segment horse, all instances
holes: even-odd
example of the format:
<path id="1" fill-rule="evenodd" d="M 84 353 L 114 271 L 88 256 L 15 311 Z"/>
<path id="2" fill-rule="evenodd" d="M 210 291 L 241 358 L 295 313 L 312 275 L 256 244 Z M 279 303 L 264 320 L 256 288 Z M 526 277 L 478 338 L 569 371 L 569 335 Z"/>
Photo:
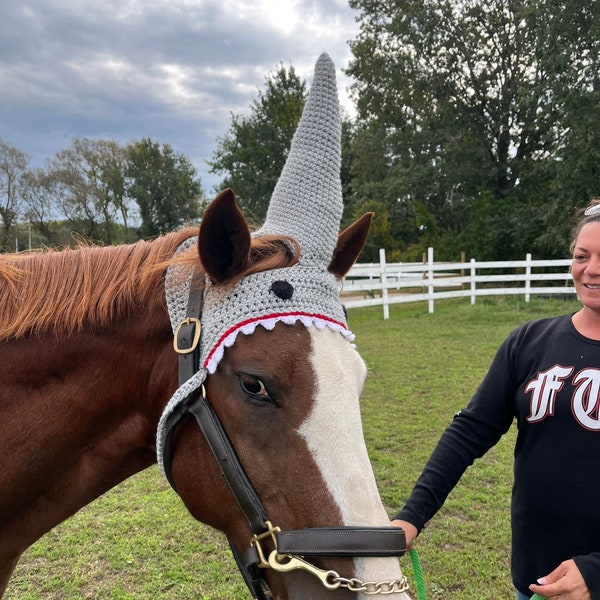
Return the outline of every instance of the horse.
<path id="1" fill-rule="evenodd" d="M 254 237 L 230 190 L 220 193 L 205 212 L 199 228 L 187 228 L 147 241 L 112 247 L 85 246 L 0 256 L 0 548 L 0 598 L 22 553 L 40 537 L 112 487 L 157 462 L 156 429 L 166 404 L 177 388 L 178 357 L 173 348 L 173 333 L 165 303 L 165 270 L 173 263 L 192 265 L 217 288 L 227 288 L 250 273 L 263 273 L 293 265 L 298 257 L 287 236 Z M 379 496 L 362 433 L 359 400 L 366 374 L 365 364 L 350 342 L 329 327 L 279 322 L 270 329 L 258 327 L 226 349 L 217 369 L 205 381 L 205 392 L 272 522 L 285 529 L 361 525 L 385 526 L 390 524 Z M 225 533 L 233 547 L 242 552 L 253 535 L 206 442 L 190 415 L 184 416 L 174 433 L 171 472 L 176 491 L 193 517 Z M 265 578 L 274 598 L 284 600 L 364 597 L 351 587 L 327 588 L 309 572 L 265 569 Z M 402 575 L 397 558 L 316 558 L 314 564 L 360 581 L 401 580 Z M 372 217 L 366 215 L 341 232 L 328 269 L 340 282 L 360 253 Z M 177 248 L 192 238 L 188 251 L 176 253 Z M 390 597 L 410 600 L 404 590 Z"/>

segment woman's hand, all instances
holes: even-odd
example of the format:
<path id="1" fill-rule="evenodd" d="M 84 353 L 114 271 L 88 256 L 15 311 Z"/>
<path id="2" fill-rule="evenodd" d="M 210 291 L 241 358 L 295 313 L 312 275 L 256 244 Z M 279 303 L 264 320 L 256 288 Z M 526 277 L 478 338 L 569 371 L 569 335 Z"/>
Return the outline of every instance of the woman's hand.
<path id="1" fill-rule="evenodd" d="M 592 600 L 586 584 L 574 560 L 570 559 L 561 563 L 554 571 L 538 580 L 539 585 L 534 584 L 529 587 L 531 591 L 545 598 L 551 599 L 568 600 Z"/>
<path id="2" fill-rule="evenodd" d="M 402 520 L 391 520 L 390 525 L 394 527 L 399 527 L 403 529 L 405 533 L 406 541 L 407 545 L 407 549 L 410 550 L 414 548 L 414 541 L 418 534 L 416 527 L 410 523 Z"/>

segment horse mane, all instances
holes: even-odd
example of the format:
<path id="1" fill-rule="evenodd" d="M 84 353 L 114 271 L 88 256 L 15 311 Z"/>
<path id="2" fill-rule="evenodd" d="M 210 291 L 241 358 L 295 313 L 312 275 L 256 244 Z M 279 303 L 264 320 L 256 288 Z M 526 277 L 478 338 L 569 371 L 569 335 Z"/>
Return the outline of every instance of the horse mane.
<path id="1" fill-rule="evenodd" d="M 28 253 L 0 255 L 0 341 L 44 334 L 67 335 L 88 328 L 105 326 L 134 306 L 138 309 L 150 309 L 164 304 L 164 270 L 174 261 L 200 265 L 196 246 L 182 256 L 174 257 L 175 250 L 184 240 L 197 234 L 197 229 L 186 229 L 148 241 L 140 241 L 133 244 L 103 247 L 91 245 L 57 251 L 37 251 Z M 289 266 L 297 261 L 299 250 L 295 241 L 290 247 L 290 239 L 267 236 L 253 239 L 249 263 L 239 279 L 253 272 Z"/>
<path id="2" fill-rule="evenodd" d="M 163 270 L 155 267 L 168 260 L 182 240 L 195 234 L 197 230 L 184 230 L 150 241 L 140 241 L 134 244 L 102 247 L 90 245 L 56 251 L 37 251 L 29 253 L 0 255 L 0 341 L 51 332 L 57 335 L 67 335 L 85 328 L 105 325 L 133 305 L 148 308 L 163 302 Z"/>

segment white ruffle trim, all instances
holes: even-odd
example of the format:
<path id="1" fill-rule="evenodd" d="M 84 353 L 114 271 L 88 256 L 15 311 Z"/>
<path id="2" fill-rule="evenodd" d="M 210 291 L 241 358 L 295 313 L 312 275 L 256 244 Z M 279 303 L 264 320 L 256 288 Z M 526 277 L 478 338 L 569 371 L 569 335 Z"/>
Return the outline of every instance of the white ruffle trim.
<path id="1" fill-rule="evenodd" d="M 210 375 L 214 373 L 224 354 L 225 348 L 230 347 L 234 344 L 239 333 L 249 335 L 253 333 L 259 325 L 268 330 L 272 330 L 278 322 L 282 322 L 291 325 L 299 321 L 306 327 L 314 325 L 319 329 L 323 329 L 327 327 L 342 334 L 348 341 L 353 342 L 355 338 L 354 334 L 342 325 L 336 322 L 314 315 L 303 315 L 291 314 L 289 315 L 279 315 L 272 317 L 259 318 L 239 325 L 222 337 L 216 345 L 210 351 L 204 365 Z"/>

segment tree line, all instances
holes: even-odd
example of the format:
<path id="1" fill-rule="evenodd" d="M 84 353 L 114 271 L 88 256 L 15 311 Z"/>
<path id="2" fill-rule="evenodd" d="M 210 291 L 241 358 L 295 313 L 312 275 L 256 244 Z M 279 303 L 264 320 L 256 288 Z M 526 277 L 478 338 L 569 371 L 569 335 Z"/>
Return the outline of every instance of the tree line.
<path id="1" fill-rule="evenodd" d="M 204 196 L 195 168 L 189 160 L 170 146 L 145 138 L 126 145 L 114 141 L 84 138 L 73 140 L 69 147 L 56 153 L 44 166 L 30 168 L 28 155 L 0 138 L 0 248 L 6 252 L 42 246 L 62 246 L 83 240 L 105 244 L 124 243 L 155 236 L 174 229 L 189 221 L 197 221 Z"/>
<path id="2" fill-rule="evenodd" d="M 502 260 L 522 258 L 528 251 L 541 258 L 565 257 L 576 213 L 600 192 L 600 3 L 571 0 L 349 0 L 358 15 L 359 33 L 350 43 L 352 58 L 346 72 L 353 77 L 352 94 L 357 114 L 344 115 L 342 133 L 342 181 L 345 204 L 343 226 L 369 209 L 377 215 L 362 260 L 377 260 L 378 248 L 385 247 L 390 260 L 418 260 L 427 246 L 434 246 L 439 259 L 457 259 L 463 251 L 469 258 Z M 119 150 L 115 143 L 75 140 L 72 147 L 56 156 L 47 170 L 26 172 L 30 188 L 19 196 L 5 166 L 0 168 L 1 244 L 6 246 L 12 224 L 21 216 L 50 242 L 49 217 L 61 213 L 70 227 L 80 226 L 83 235 L 108 243 L 160 233 L 196 216 L 205 198 L 190 162 L 167 147 L 146 139 Z M 280 66 L 266 78 L 247 114 L 232 115 L 228 132 L 218 140 L 209 170 L 223 177 L 220 187 L 233 187 L 247 216 L 261 224 L 306 98 L 306 84 L 291 67 Z M 21 208 L 10 204 L 10 193 L 22 203 Z M 137 227 L 130 227 L 134 207 Z"/>
<path id="3" fill-rule="evenodd" d="M 356 81 L 351 89 L 358 114 L 343 123 L 342 179 L 345 203 L 344 224 L 370 209 L 377 215 L 362 260 L 378 261 L 377 248 L 385 247 L 390 260 L 419 260 L 428 246 L 434 246 L 439 259 L 458 259 L 463 251 L 467 257 L 499 260 L 522 259 L 528 251 L 541 258 L 566 257 L 576 213 L 600 192 L 600 3 L 563 0 L 350 0 L 350 6 L 358 11 L 359 35 L 349 43 L 353 56 L 346 72 Z M 281 148 L 290 128 L 279 124 L 295 117 L 306 90 L 292 70 L 281 68 L 267 80 L 267 86 L 253 104 L 250 116 L 235 117 L 212 162 L 213 169 L 224 172 L 259 218 L 265 210 L 269 192 L 258 187 L 268 181 L 270 191 L 285 157 L 263 141 L 275 139 Z"/>

